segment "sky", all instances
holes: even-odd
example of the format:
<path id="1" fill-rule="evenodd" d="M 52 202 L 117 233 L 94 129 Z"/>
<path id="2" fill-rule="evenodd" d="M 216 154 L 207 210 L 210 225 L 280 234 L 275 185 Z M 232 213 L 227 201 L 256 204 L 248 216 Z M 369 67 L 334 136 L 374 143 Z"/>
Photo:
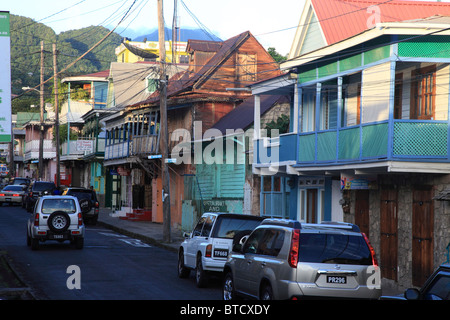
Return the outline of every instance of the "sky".
<path id="1" fill-rule="evenodd" d="M 304 4 L 305 0 L 213 0 L 177 0 L 177 14 L 181 28 L 202 28 L 224 40 L 249 30 L 265 48 L 274 47 L 279 54 L 287 55 L 291 46 Z M 124 37 L 134 38 L 137 36 L 144 35 L 157 28 L 157 0 L 151 0 L 19 0 L 0 2 L 0 11 L 8 11 L 13 14 L 27 17 L 51 27 L 58 34 L 64 31 L 86 27 L 93 25 L 101 25 L 110 29 L 119 25 L 115 31 Z M 174 10 L 174 0 L 163 0 L 164 21 L 167 28 L 172 26 Z M 124 17 L 128 10 L 128 16 L 119 24 L 120 20 Z"/>

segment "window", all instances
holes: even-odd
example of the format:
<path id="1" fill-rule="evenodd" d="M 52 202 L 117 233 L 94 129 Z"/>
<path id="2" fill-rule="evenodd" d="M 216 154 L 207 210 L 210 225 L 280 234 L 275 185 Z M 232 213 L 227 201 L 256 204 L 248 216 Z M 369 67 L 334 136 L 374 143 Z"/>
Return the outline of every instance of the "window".
<path id="1" fill-rule="evenodd" d="M 74 213 L 76 212 L 76 208 L 75 203 L 72 199 L 47 199 L 43 201 L 42 206 L 42 213 L 49 214 L 47 213 L 52 213 L 56 211 L 63 211 L 67 213 Z"/>
<path id="2" fill-rule="evenodd" d="M 336 234 L 314 233 L 307 233 L 302 231 L 300 235 L 299 246 L 299 261 L 304 262 L 320 263 L 341 264 L 370 265 L 372 264 L 372 259 L 370 251 L 365 241 L 362 236 L 357 236 Z"/>
<path id="3" fill-rule="evenodd" d="M 237 59 L 237 80 L 240 81 L 248 81 L 250 82 L 257 81 L 257 71 L 256 56 L 255 54 L 239 53 L 238 52 Z"/>
<path id="4" fill-rule="evenodd" d="M 243 215 L 242 219 L 226 217 L 219 217 L 217 222 L 217 226 L 215 227 L 215 231 L 212 237 L 216 238 L 220 238 L 233 239 L 237 235 L 244 234 L 248 234 L 260 224 L 261 220 L 248 219 Z"/>
<path id="5" fill-rule="evenodd" d="M 315 130 L 315 108 L 316 110 L 315 102 L 316 98 L 315 91 L 307 88 L 302 96 L 301 115 L 301 132 L 310 132 Z"/>
<path id="6" fill-rule="evenodd" d="M 203 226 L 205 223 L 206 217 L 201 217 L 195 228 L 194 228 L 192 236 L 200 236 Z"/>
<path id="7" fill-rule="evenodd" d="M 431 66 L 412 71 L 411 105 L 411 113 L 410 115 L 411 119 L 419 119 L 432 120 L 434 116 L 435 106 L 435 96 L 436 66 Z"/>
<path id="8" fill-rule="evenodd" d="M 322 91 L 321 96 L 322 104 L 321 102 L 320 117 L 320 130 L 337 129 L 337 91 L 335 90 L 327 89 Z"/>
<path id="9" fill-rule="evenodd" d="M 215 220 L 215 216 L 207 216 L 207 217 L 204 224 L 201 234 L 201 236 L 206 237 L 208 237 L 210 233 Z"/>
<path id="10" fill-rule="evenodd" d="M 261 255 L 272 256 L 277 256 L 281 249 L 284 242 L 284 230 L 264 229 L 258 229 L 252 234 L 246 242 L 244 246 L 243 252 Z"/>
<path id="11" fill-rule="evenodd" d="M 394 103 L 394 119 L 401 119 L 402 117 L 402 95 L 403 89 L 402 91 L 403 79 L 403 75 L 404 74 L 400 73 L 395 75 L 395 82 Z"/>

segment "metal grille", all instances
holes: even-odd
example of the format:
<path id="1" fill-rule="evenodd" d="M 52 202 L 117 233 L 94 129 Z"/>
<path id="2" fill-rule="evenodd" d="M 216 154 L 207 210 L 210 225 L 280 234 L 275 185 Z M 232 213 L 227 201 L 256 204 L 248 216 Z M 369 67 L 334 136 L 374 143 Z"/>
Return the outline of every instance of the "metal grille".
<path id="1" fill-rule="evenodd" d="M 450 44 L 447 36 L 430 36 L 432 37 L 421 38 L 414 41 L 402 42 L 398 44 L 398 52 L 399 56 L 406 57 L 419 57 L 442 58 L 448 58 L 450 55 Z"/>
<path id="2" fill-rule="evenodd" d="M 395 122 L 394 127 L 393 154 L 395 156 L 416 156 L 421 157 L 438 156 L 447 157 L 447 129 L 448 125 L 444 123 L 416 122 Z"/>

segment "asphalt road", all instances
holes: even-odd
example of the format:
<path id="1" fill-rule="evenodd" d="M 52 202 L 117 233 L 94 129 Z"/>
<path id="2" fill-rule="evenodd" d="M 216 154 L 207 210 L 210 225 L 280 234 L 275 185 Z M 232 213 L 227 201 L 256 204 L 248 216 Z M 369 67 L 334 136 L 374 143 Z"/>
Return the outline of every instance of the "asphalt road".
<path id="1" fill-rule="evenodd" d="M 143 243 L 139 240 L 128 237 L 99 226 L 87 226 L 85 238 L 85 247 L 81 250 L 77 250 L 67 242 L 60 243 L 55 241 L 44 242 L 36 252 L 26 245 L 26 224 L 29 214 L 20 207 L 1 206 L 0 211 L 0 250 L 6 251 L 12 259 L 15 268 L 39 299 L 62 300 L 192 300 L 221 300 L 220 279 L 212 279 L 208 288 L 200 289 L 195 286 L 193 275 L 188 279 L 179 279 L 176 272 L 177 262 L 177 255 L 173 252 Z"/>

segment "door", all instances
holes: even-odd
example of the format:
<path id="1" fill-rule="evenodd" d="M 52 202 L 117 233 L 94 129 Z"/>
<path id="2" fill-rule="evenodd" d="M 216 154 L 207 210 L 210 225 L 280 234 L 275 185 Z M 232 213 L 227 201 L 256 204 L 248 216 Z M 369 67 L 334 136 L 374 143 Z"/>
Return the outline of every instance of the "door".
<path id="1" fill-rule="evenodd" d="M 434 217 L 432 195 L 432 186 L 416 186 L 413 190 L 412 235 L 412 281 L 414 286 L 422 286 L 427 278 L 433 273 L 433 253 L 434 243 L 433 239 Z"/>
<path id="2" fill-rule="evenodd" d="M 355 204 L 355 224 L 359 226 L 360 230 L 366 234 L 366 236 L 370 238 L 369 231 L 369 190 L 356 190 L 355 195 L 356 199 Z"/>
<path id="3" fill-rule="evenodd" d="M 384 278 L 391 279 L 397 281 L 398 257 L 398 226 L 397 209 L 398 191 L 394 189 L 381 189 L 380 206 L 380 260 L 381 276 Z"/>
<path id="4" fill-rule="evenodd" d="M 309 223 L 317 223 L 317 189 L 307 189 L 307 209 L 306 222 Z"/>

